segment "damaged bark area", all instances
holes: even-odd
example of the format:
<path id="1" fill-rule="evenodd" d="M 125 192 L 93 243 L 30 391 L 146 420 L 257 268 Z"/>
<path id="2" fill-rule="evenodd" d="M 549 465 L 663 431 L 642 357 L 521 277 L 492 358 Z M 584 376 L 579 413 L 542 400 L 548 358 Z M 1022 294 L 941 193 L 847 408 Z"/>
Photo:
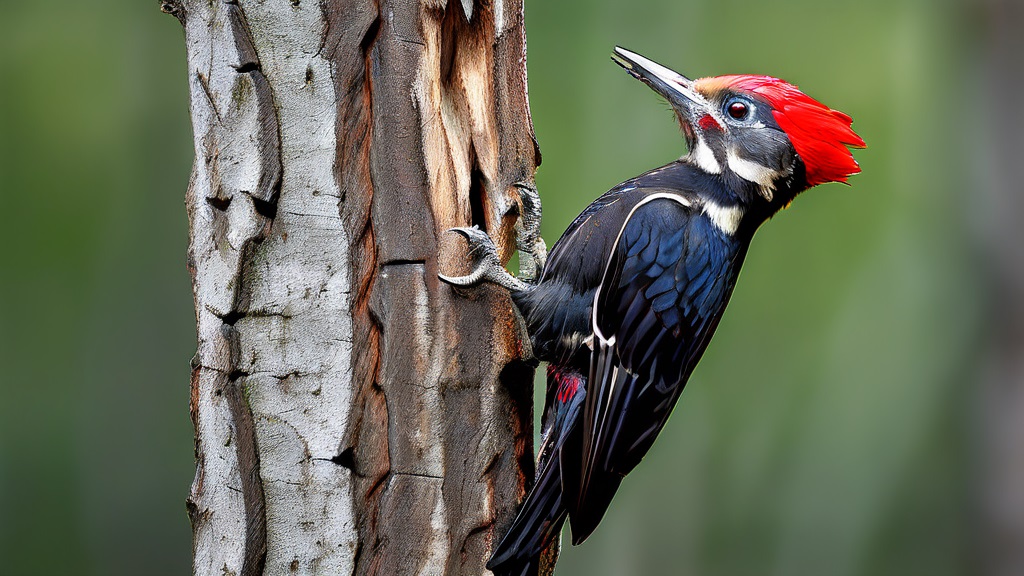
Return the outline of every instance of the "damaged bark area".
<path id="1" fill-rule="evenodd" d="M 191 229 L 188 258 L 196 304 L 198 349 L 192 364 L 191 412 L 196 429 L 197 472 L 187 504 L 194 531 L 195 574 L 482 574 L 491 549 L 508 525 L 533 475 L 531 415 L 533 367 L 527 338 L 507 292 L 491 285 L 459 292 L 438 281 L 437 273 L 463 274 L 468 266 L 464 246 L 448 227 L 478 225 L 492 235 L 504 260 L 519 248 L 522 272 L 533 275 L 543 255 L 534 172 L 540 160 L 526 100 L 525 41 L 521 0 L 442 0 L 179 0 L 159 4 L 184 24 L 196 156 L 186 198 Z"/>

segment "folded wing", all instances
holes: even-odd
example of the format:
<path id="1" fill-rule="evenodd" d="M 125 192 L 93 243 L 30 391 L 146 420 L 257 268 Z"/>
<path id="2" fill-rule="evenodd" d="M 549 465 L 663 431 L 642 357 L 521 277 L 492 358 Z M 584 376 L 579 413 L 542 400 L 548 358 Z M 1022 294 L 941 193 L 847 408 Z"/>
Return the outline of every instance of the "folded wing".
<path id="1" fill-rule="evenodd" d="M 595 300 L 593 315 L 594 337 L 588 388 L 580 424 L 567 440 L 560 459 L 564 497 L 570 516 L 574 545 L 589 536 L 602 518 L 623 476 L 634 468 L 650 448 L 665 423 L 694 366 L 705 349 L 728 298 L 740 252 L 689 200 L 672 193 L 652 195 L 635 207 L 621 229 Z"/>

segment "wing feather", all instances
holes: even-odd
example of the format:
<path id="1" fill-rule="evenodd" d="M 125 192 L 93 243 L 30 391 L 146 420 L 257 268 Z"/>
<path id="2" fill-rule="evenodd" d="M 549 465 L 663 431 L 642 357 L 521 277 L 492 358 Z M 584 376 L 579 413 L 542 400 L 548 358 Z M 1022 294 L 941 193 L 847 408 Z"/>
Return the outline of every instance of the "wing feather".
<path id="1" fill-rule="evenodd" d="M 721 234 L 686 198 L 672 194 L 655 194 L 638 204 L 628 216 L 614 245 L 593 307 L 594 347 L 581 421 L 575 432 L 579 450 L 562 450 L 561 461 L 563 489 L 575 543 L 581 542 L 595 529 L 623 477 L 640 461 L 662 428 L 697 359 L 701 356 L 727 301 L 744 248 Z"/>

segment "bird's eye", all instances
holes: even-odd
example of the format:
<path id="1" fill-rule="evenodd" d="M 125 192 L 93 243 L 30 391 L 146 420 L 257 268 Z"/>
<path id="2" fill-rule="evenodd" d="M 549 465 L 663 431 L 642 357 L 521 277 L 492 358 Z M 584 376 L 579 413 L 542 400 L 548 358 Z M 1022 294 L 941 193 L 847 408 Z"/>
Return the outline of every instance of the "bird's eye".
<path id="1" fill-rule="evenodd" d="M 744 120 L 750 115 L 750 106 L 745 102 L 739 99 L 735 99 L 727 104 L 726 111 L 730 117 L 736 120 Z"/>

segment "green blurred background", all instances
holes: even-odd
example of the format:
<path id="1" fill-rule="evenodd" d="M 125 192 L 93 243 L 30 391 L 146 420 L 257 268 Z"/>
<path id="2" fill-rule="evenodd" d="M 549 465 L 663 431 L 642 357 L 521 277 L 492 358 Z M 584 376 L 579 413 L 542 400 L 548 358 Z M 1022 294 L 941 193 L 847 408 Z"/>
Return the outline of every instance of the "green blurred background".
<path id="1" fill-rule="evenodd" d="M 983 60 L 993 1 L 899 1 L 527 0 L 530 97 L 544 162 L 538 174 L 549 246 L 586 202 L 617 182 L 682 155 L 683 145 L 668 107 L 609 61 L 611 47 L 619 43 L 692 76 L 759 72 L 787 78 L 827 104 L 849 113 L 870 148 L 855 153 L 864 171 L 846 187 L 832 183 L 807 193 L 759 232 L 727 315 L 667 428 L 643 465 L 629 477 L 599 531 L 583 547 L 564 550 L 558 574 L 817 575 L 942 575 L 981 573 L 978 502 L 985 499 L 977 471 L 985 440 L 977 411 L 992 317 L 984 297 L 991 292 L 976 182 L 983 171 L 968 153 L 986 141 L 986 128 L 968 113 L 984 96 Z M 185 261 L 187 226 L 183 200 L 192 158 L 182 27 L 150 0 L 60 1 L 0 2 L 0 241 L 0 498 L 0 575 L 180 575 L 190 571 L 190 529 L 183 504 L 193 475 L 192 432 L 188 416 L 188 363 L 195 346 L 191 292 Z"/>

